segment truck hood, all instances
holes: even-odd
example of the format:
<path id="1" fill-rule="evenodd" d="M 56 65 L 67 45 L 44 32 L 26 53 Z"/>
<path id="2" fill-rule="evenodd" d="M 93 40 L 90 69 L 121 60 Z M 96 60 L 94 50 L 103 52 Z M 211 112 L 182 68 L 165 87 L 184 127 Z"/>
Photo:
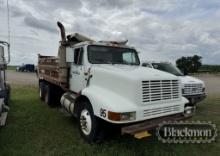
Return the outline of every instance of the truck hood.
<path id="1" fill-rule="evenodd" d="M 203 81 L 197 78 L 190 76 L 179 76 L 180 80 L 183 85 L 186 84 L 202 84 L 203 86 L 204 88 L 205 86 L 205 85 Z"/>
<path id="2" fill-rule="evenodd" d="M 142 81 L 168 80 L 179 80 L 177 79 L 179 78 L 174 75 L 168 73 L 153 69 L 139 66 L 119 65 L 93 65 L 91 68 L 91 73 L 92 77 L 90 80 L 89 87 L 97 88 L 97 90 L 103 90 L 103 96 L 107 98 L 107 96 L 114 94 L 114 97 L 121 97 L 117 99 L 124 99 L 126 105 L 126 103 L 131 103 L 129 102 L 135 103 L 138 105 L 142 104 L 142 93 L 143 95 Z"/>

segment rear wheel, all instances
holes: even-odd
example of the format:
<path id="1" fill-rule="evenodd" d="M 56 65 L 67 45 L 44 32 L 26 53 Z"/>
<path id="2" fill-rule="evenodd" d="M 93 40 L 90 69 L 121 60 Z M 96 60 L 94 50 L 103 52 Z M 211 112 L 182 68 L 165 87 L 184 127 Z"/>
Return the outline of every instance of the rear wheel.
<path id="1" fill-rule="evenodd" d="M 40 82 L 39 85 L 39 96 L 42 101 L 44 101 L 45 97 L 45 86 L 44 82 Z"/>
<path id="2" fill-rule="evenodd" d="M 53 106 L 53 94 L 52 85 L 48 83 L 45 85 L 45 87 L 44 100 L 46 104 L 50 105 L 48 106 Z"/>

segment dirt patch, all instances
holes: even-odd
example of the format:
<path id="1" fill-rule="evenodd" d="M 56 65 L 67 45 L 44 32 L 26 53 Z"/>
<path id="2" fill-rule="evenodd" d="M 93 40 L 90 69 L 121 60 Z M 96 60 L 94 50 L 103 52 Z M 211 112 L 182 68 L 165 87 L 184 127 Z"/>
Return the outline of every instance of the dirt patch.
<path id="1" fill-rule="evenodd" d="M 220 75 L 210 74 L 200 74 L 196 75 L 193 75 L 193 76 L 198 78 L 204 81 L 206 86 L 206 91 L 208 95 L 219 94 L 220 94 Z"/>
<path id="2" fill-rule="evenodd" d="M 37 73 L 16 72 L 17 71 L 8 70 L 6 73 L 6 78 L 8 83 L 11 84 L 27 85 L 36 85 L 38 84 L 38 80 L 36 74 Z"/>

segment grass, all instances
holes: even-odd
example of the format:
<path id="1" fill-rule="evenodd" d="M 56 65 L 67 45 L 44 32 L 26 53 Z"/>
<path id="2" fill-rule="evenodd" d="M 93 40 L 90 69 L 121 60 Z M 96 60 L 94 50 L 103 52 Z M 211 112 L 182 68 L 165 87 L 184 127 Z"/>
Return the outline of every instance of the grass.
<path id="1" fill-rule="evenodd" d="M 77 127 L 76 121 L 70 117 L 65 116 L 60 112 L 58 108 L 50 108 L 38 99 L 38 94 L 37 87 L 31 86 L 16 86 L 18 85 L 12 87 L 13 91 L 12 92 L 11 109 L 9 113 L 7 126 L 0 129 L 0 155 L 2 156 L 23 155 L 21 156 L 29 155 L 27 156 L 34 155 L 38 156 L 41 155 L 75 155 L 79 156 L 86 155 L 110 155 L 131 156 L 135 155 L 139 156 L 148 155 L 191 155 L 197 155 L 201 156 L 206 155 L 217 155 L 220 151 L 220 144 L 219 140 L 210 144 L 164 144 L 158 141 L 155 135 L 151 137 L 140 140 L 136 140 L 131 136 L 122 136 L 116 135 L 107 140 L 103 143 L 90 145 L 84 142 L 79 135 Z M 219 104 L 220 98 L 217 96 L 213 96 L 208 98 L 199 105 L 196 116 L 192 120 L 200 120 L 213 121 L 220 130 L 220 113 Z"/>
<path id="2" fill-rule="evenodd" d="M 14 70 L 15 71 L 17 66 L 9 66 L 11 65 L 7 66 L 7 70 Z"/>

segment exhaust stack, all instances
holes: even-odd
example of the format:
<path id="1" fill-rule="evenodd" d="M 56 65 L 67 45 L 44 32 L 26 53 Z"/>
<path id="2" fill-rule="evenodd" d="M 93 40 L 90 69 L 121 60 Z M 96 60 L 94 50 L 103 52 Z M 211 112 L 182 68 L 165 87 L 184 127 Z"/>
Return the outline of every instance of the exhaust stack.
<path id="1" fill-rule="evenodd" d="M 61 42 L 64 43 L 66 42 L 66 38 L 65 29 L 62 23 L 58 21 L 57 24 L 60 29 L 61 37 Z"/>

